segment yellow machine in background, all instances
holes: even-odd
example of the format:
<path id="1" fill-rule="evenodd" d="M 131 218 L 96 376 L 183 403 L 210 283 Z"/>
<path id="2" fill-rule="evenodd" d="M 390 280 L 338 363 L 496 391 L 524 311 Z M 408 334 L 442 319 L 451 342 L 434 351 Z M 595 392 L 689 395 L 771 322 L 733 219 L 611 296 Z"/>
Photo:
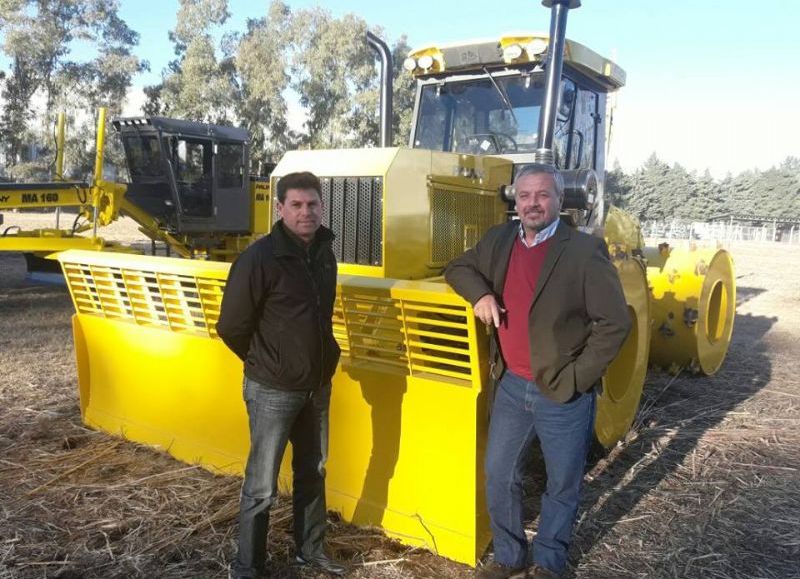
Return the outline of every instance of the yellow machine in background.
<path id="1" fill-rule="evenodd" d="M 110 244 L 97 236 L 97 228 L 107 225 L 117 218 L 126 189 L 125 185 L 104 181 L 102 175 L 105 126 L 105 109 L 100 109 L 98 117 L 98 128 L 94 179 L 91 185 L 81 182 L 68 182 L 63 179 L 64 165 L 64 137 L 65 117 L 63 113 L 58 116 L 57 127 L 57 155 L 55 167 L 55 181 L 46 183 L 0 183 L 0 210 L 13 209 L 55 209 L 55 228 L 26 231 L 7 227 L 0 236 L 0 251 L 24 251 L 43 257 L 50 253 L 70 248 L 100 250 L 107 248 L 121 249 L 118 244 Z M 65 229 L 60 226 L 62 208 L 77 208 L 78 214 L 71 229 Z M 82 236 L 81 233 L 91 230 L 91 236 Z M 83 218 L 84 224 L 78 226 L 78 217 Z"/>
<path id="2" fill-rule="evenodd" d="M 333 382 L 327 491 L 329 507 L 356 524 L 379 526 L 398 540 L 474 566 L 490 540 L 482 477 L 491 389 L 486 364 L 487 333 L 468 305 L 439 278 L 444 264 L 476 243 L 489 227 L 508 219 L 513 199 L 509 190 L 517 167 L 532 160 L 553 163 L 562 170 L 567 186 L 562 220 L 607 239 L 612 260 L 619 273 L 634 326 L 622 350 L 603 378 L 595 430 L 598 440 L 609 448 L 626 435 L 638 408 L 648 362 L 714 372 L 720 365 L 730 341 L 736 295 L 730 259 L 725 251 L 671 252 L 645 249 L 637 221 L 603 202 L 606 96 L 624 85 L 625 74 L 617 65 L 579 44 L 563 39 L 568 0 L 552 0 L 551 34 L 514 35 L 487 42 L 428 47 L 412 53 L 404 66 L 419 79 L 410 147 L 388 148 L 386 107 L 382 107 L 382 149 L 295 152 L 285 155 L 272 174 L 272 186 L 289 171 L 311 170 L 321 178 L 325 204 L 324 223 L 336 233 L 334 248 L 341 272 L 333 324 L 343 354 Z M 165 449 L 182 460 L 233 473 L 242 472 L 248 448 L 247 417 L 241 397 L 241 365 L 214 333 L 229 265 L 221 263 L 70 250 L 59 255 L 76 309 L 73 321 L 83 418 L 88 425 Z M 208 206 L 189 202 L 206 199 L 203 187 L 183 190 L 192 215 L 179 214 L 188 223 L 209 217 Z M 128 133 L 141 160 L 147 160 L 154 134 L 133 123 Z M 167 212 L 174 199 L 165 196 L 140 201 L 149 216 Z M 199 152 L 177 136 L 165 146 L 169 151 L 195 150 L 195 159 L 216 158 L 213 147 Z M 277 218 L 268 199 L 251 214 L 267 229 Z M 161 169 L 178 176 L 174 154 L 161 157 Z M 290 481 L 287 457 L 281 479 L 285 491 Z"/>
<path id="3" fill-rule="evenodd" d="M 245 130 L 157 117 L 123 118 L 112 121 L 125 150 L 130 183 L 122 184 L 103 180 L 106 110 L 101 108 L 98 115 L 95 166 L 92 184 L 64 181 L 64 115 L 60 113 L 57 126 L 57 152 L 55 181 L 43 183 L 0 183 L 0 210 L 55 209 L 55 227 L 29 231 L 7 226 L 0 234 L 0 251 L 20 251 L 43 259 L 54 252 L 70 249 L 138 252 L 142 250 L 107 241 L 98 236 L 98 230 L 124 215 L 132 218 L 145 236 L 154 242 L 164 242 L 168 254 L 172 252 L 183 257 L 231 261 L 258 236 L 268 231 L 269 186 L 266 178 L 248 177 L 249 153 L 248 135 Z M 70 229 L 60 226 L 66 209 L 77 211 Z"/>

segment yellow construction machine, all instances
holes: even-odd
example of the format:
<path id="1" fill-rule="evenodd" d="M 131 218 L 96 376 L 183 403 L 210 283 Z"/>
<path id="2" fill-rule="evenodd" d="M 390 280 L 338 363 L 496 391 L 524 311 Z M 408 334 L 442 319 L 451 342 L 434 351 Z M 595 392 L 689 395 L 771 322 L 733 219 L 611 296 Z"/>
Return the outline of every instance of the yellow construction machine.
<path id="1" fill-rule="evenodd" d="M 25 231 L 9 225 L 0 231 L 0 251 L 22 251 L 28 259 L 29 270 L 47 272 L 47 255 L 69 249 L 143 252 L 99 237 L 98 230 L 124 215 L 137 221 L 141 232 L 153 242 L 164 242 L 167 255 L 173 252 L 183 257 L 231 261 L 257 236 L 269 230 L 266 219 L 269 194 L 268 178 L 248 177 L 249 145 L 247 133 L 242 129 L 198 123 L 160 117 L 123 118 L 114 120 L 113 125 L 124 146 L 130 182 L 125 184 L 104 180 L 103 175 L 106 110 L 100 108 L 97 121 L 97 137 L 94 176 L 91 184 L 64 180 L 64 113 L 58 115 L 55 180 L 44 183 L 0 183 L 0 210 L 54 209 L 55 227 Z M 74 218 L 69 228 L 61 226 L 68 210 Z"/>
<path id="2" fill-rule="evenodd" d="M 491 538 L 484 500 L 483 461 L 491 400 L 486 358 L 487 334 L 467 303 L 447 287 L 440 276 L 445 263 L 473 245 L 490 226 L 510 218 L 512 206 L 508 193 L 516 168 L 531 161 L 556 163 L 568 184 L 562 218 L 574 226 L 606 237 L 635 323 L 625 345 L 603 379 L 595 431 L 600 442 L 608 448 L 623 437 L 636 414 L 649 359 L 662 366 L 714 373 L 722 362 L 730 340 L 734 315 L 735 289 L 730 257 L 724 250 L 675 250 L 645 247 L 636 221 L 603 203 L 607 95 L 624 85 L 625 74 L 617 65 L 581 44 L 564 39 L 568 10 L 580 4 L 575 0 L 544 0 L 551 9 L 550 34 L 515 34 L 481 42 L 426 47 L 412 52 L 403 66 L 419 80 L 409 147 L 389 147 L 390 55 L 385 45 L 373 38 L 383 61 L 382 147 L 362 150 L 288 152 L 272 173 L 272 185 L 289 171 L 311 170 L 322 178 L 326 225 L 333 229 L 340 273 L 334 330 L 343 352 L 333 383 L 327 489 L 329 506 L 354 524 L 378 526 L 401 541 L 474 566 Z M 216 336 L 215 327 L 229 266 L 221 262 L 68 250 L 59 256 L 77 310 L 73 320 L 82 416 L 88 425 L 162 448 L 182 460 L 230 473 L 241 473 L 248 450 L 247 417 L 241 397 L 241 363 Z M 277 219 L 271 202 L 255 209 L 268 225 Z M 288 458 L 281 478 L 284 491 L 290 485 Z"/>

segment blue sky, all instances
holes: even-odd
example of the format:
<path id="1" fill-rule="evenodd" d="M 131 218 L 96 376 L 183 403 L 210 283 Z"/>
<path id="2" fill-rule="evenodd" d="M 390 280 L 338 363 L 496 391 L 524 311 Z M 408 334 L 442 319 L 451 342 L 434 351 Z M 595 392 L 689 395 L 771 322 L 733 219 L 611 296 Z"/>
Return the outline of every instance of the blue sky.
<path id="1" fill-rule="evenodd" d="M 800 20 L 800 2 L 788 0 L 584 0 L 582 8 L 570 12 L 567 35 L 606 56 L 612 56 L 627 71 L 628 85 L 619 92 L 611 157 L 627 168 L 636 166 L 654 151 L 667 162 L 678 162 L 690 169 L 710 168 L 716 177 L 754 167 L 765 169 L 791 155 L 800 156 L 795 137 L 800 133 L 800 75 L 800 40 L 796 30 Z M 536 0 L 488 2 L 472 0 L 407 0 L 403 2 L 381 2 L 373 0 L 287 0 L 294 9 L 320 4 L 337 16 L 353 12 L 372 25 L 382 26 L 390 43 L 405 33 L 411 46 L 493 36 L 512 31 L 549 29 L 549 12 Z M 121 15 L 142 37 L 137 53 L 151 63 L 151 72 L 135 80 L 138 86 L 155 83 L 173 54 L 166 32 L 174 27 L 177 0 L 121 0 Z M 269 1 L 229 0 L 232 16 L 226 28 L 243 31 L 246 19 L 265 16 Z"/>

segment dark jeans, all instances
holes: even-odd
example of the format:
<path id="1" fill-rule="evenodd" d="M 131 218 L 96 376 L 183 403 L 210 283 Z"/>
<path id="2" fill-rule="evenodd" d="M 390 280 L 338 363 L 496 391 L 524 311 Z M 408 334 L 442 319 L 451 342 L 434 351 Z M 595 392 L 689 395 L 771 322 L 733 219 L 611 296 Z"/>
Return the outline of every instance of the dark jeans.
<path id="1" fill-rule="evenodd" d="M 517 568 L 529 564 L 529 545 L 523 529 L 522 488 L 523 471 L 533 440 L 539 437 L 547 474 L 547 486 L 541 500 L 541 510 L 537 534 L 533 542 L 533 561 L 559 574 L 566 568 L 568 546 L 579 503 L 586 458 L 591 440 L 595 409 L 595 396 L 593 392 L 581 395 L 565 404 L 554 403 L 543 395 L 536 384 L 507 371 L 499 383 L 492 412 L 486 456 L 487 502 L 493 536 L 495 561 Z"/>
<path id="2" fill-rule="evenodd" d="M 327 456 L 328 434 L 328 413 L 331 388 L 330 383 L 316 390 L 298 391 L 286 391 L 272 388 L 244 378 L 244 397 L 248 411 L 251 443 L 240 500 L 238 556 L 234 566 L 235 574 L 245 577 L 254 576 L 263 571 L 266 559 L 266 542 L 270 508 L 277 496 L 279 468 L 288 442 L 292 443 L 294 539 L 298 555 L 309 557 L 321 554 L 326 526 L 325 471 L 324 467 Z"/>

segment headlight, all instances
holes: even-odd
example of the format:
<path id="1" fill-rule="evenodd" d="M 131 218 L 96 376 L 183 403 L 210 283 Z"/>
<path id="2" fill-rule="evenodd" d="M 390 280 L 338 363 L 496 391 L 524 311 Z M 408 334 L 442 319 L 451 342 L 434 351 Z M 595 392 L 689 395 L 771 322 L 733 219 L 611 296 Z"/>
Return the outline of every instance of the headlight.
<path id="1" fill-rule="evenodd" d="M 513 44 L 506 46 L 503 50 L 503 54 L 504 60 L 509 61 L 518 59 L 522 55 L 523 51 L 522 47 L 518 44 Z"/>
<path id="2" fill-rule="evenodd" d="M 431 68 L 433 66 L 434 60 L 431 55 L 424 55 L 419 58 L 418 63 L 419 67 L 426 70 Z"/>
<path id="3" fill-rule="evenodd" d="M 530 57 L 537 55 L 545 52 L 548 46 L 548 42 L 541 38 L 534 38 L 527 46 L 527 50 Z"/>
<path id="4" fill-rule="evenodd" d="M 412 57 L 408 57 L 404 60 L 403 65 L 403 67 L 406 71 L 411 72 L 417 67 L 417 63 L 415 59 Z"/>

